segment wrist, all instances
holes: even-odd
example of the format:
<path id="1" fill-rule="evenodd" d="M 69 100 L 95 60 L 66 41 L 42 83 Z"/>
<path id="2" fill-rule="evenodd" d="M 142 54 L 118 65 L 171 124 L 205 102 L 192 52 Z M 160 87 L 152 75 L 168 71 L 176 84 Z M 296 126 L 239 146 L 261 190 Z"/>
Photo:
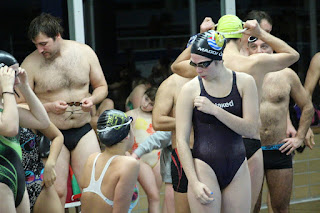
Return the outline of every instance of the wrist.
<path id="1" fill-rule="evenodd" d="M 5 94 L 14 95 L 16 94 L 12 91 L 3 91 L 2 94 L 3 97 Z"/>

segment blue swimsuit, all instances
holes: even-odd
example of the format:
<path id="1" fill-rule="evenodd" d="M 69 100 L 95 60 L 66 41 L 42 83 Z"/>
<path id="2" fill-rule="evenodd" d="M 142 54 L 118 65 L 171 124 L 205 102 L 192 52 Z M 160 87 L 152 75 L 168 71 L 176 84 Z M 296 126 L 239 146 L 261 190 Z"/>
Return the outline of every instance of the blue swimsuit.
<path id="1" fill-rule="evenodd" d="M 221 190 L 228 186 L 228 185 L 232 180 L 245 159 L 246 151 L 243 143 L 242 136 L 234 132 L 214 116 L 202 112 L 194 108 L 193 113 L 194 143 L 193 152 L 192 151 L 193 158 L 197 158 L 207 163 L 212 168 L 216 175 Z M 227 111 L 239 117 L 242 117 L 242 99 L 237 88 L 236 81 L 236 75 L 233 71 L 233 84 L 230 94 L 222 98 L 216 98 L 209 95 L 206 91 L 203 84 L 202 79 L 198 76 L 201 91 L 200 95 L 208 98 L 213 103 Z"/>

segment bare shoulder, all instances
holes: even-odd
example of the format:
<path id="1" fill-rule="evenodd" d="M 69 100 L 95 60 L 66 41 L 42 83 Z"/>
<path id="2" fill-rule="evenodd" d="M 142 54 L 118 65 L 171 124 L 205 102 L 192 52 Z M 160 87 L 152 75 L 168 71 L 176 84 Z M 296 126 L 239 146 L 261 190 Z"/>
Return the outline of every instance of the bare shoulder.
<path id="1" fill-rule="evenodd" d="M 94 51 L 89 45 L 81 43 L 76 41 L 70 40 L 64 40 L 64 41 L 67 46 L 69 50 L 81 51 L 81 53 L 88 57 L 92 56 L 96 56 L 96 55 Z"/>
<path id="2" fill-rule="evenodd" d="M 119 156 L 115 159 L 117 159 L 115 163 L 117 164 L 117 168 L 122 169 L 120 170 L 131 171 L 135 171 L 140 168 L 140 164 L 138 160 L 130 156 Z"/>
<path id="3" fill-rule="evenodd" d="M 137 109 L 133 109 L 131 110 L 130 110 L 124 113 L 128 116 L 130 116 L 135 117 L 137 114 Z"/>
<path id="4" fill-rule="evenodd" d="M 253 79 L 252 75 L 242 72 L 236 72 L 237 81 L 240 82 L 244 82 L 244 83 L 252 81 L 254 81 L 254 77 Z"/>
<path id="5" fill-rule="evenodd" d="M 21 67 L 25 69 L 28 73 L 33 71 L 38 69 L 36 68 L 39 67 L 41 62 L 43 61 L 43 57 L 39 54 L 37 50 L 35 50 L 25 58 L 21 65 Z"/>

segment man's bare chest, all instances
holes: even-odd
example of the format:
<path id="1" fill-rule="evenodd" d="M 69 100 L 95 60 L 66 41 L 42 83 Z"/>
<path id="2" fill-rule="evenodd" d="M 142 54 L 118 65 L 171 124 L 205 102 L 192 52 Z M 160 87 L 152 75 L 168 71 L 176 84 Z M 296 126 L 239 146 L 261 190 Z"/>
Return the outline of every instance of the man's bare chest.
<path id="1" fill-rule="evenodd" d="M 51 92 L 63 89 L 81 88 L 89 83 L 90 65 L 86 63 L 79 60 L 60 60 L 56 62 L 48 64 L 41 64 L 38 71 L 35 74 L 34 83 L 35 81 L 35 91 L 44 92 L 44 91 Z"/>

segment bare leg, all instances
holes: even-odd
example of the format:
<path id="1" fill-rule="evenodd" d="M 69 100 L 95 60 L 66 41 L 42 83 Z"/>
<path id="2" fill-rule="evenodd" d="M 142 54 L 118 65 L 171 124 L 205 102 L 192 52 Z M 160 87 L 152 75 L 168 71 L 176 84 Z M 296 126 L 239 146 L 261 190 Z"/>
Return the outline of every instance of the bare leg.
<path id="1" fill-rule="evenodd" d="M 210 203 L 205 205 L 202 204 L 198 201 L 189 185 L 188 186 L 188 199 L 190 206 L 191 212 L 197 212 L 195 213 L 204 212 L 220 212 L 221 208 L 221 193 L 217 178 L 214 172 L 210 166 L 204 162 L 198 159 L 194 159 L 195 168 L 199 181 L 203 183 L 213 192 L 213 196 L 214 200 Z"/>
<path id="2" fill-rule="evenodd" d="M 4 183 L 0 183 L 0 198 L 1 196 L 0 211 L 2 213 L 16 213 L 14 197 L 13 193 L 9 187 L 5 184 Z"/>
<path id="3" fill-rule="evenodd" d="M 268 189 L 267 198 L 267 203 L 268 209 L 268 213 L 273 213 L 271 202 L 271 199 L 269 190 Z"/>
<path id="4" fill-rule="evenodd" d="M 245 160 L 239 169 L 231 182 L 222 192 L 222 210 L 221 212 L 225 213 L 244 212 L 242 213 L 249 212 L 250 212 L 251 204 L 251 188 L 250 175 L 246 160 Z"/>
<path id="5" fill-rule="evenodd" d="M 188 195 L 189 194 L 185 193 L 174 192 L 174 196 L 175 208 L 176 213 L 189 213 L 191 212 L 188 199 Z"/>
<path id="6" fill-rule="evenodd" d="M 148 202 L 148 212 L 153 213 L 159 213 L 160 211 L 160 192 L 157 186 L 156 179 L 154 176 L 152 168 L 147 164 L 140 160 L 140 168 L 139 173 L 138 180 L 140 184 L 144 190 L 147 196 Z"/>
<path id="7" fill-rule="evenodd" d="M 261 189 L 264 175 L 263 160 L 263 156 L 261 148 L 254 153 L 248 161 L 248 165 L 250 173 L 251 183 L 251 212 L 253 212 L 259 196 Z"/>
<path id="8" fill-rule="evenodd" d="M 64 211 L 64 209 L 61 204 L 59 197 L 53 186 L 52 186 L 48 188 L 44 187 L 41 192 L 35 203 L 33 211 L 35 213 L 40 213 L 44 212 L 49 213 L 63 213 Z"/>
<path id="9" fill-rule="evenodd" d="M 16 212 L 19 213 L 29 213 L 30 211 L 30 205 L 28 193 L 26 188 L 25 187 L 25 191 L 23 197 L 23 198 L 20 204 L 16 209 Z"/>
<path id="10" fill-rule="evenodd" d="M 70 158 L 70 154 L 68 149 L 67 149 L 65 145 L 63 145 L 60 153 L 57 160 L 55 168 L 56 174 L 56 180 L 54 184 L 54 186 L 60 199 L 62 207 L 63 206 L 64 206 L 66 201 L 67 191 L 67 183 L 69 171 Z"/>
<path id="11" fill-rule="evenodd" d="M 72 152 L 71 150 L 71 165 L 77 181 L 79 181 L 81 177 L 82 173 L 82 171 L 87 160 L 90 155 L 97 152 L 101 153 L 99 143 L 97 139 L 96 135 L 93 129 L 86 134 L 81 138 L 76 147 Z"/>
<path id="12" fill-rule="evenodd" d="M 165 194 L 163 208 L 163 213 L 175 213 L 175 208 L 173 188 L 171 183 L 165 183 Z"/>
<path id="13" fill-rule="evenodd" d="M 268 170 L 266 171 L 266 175 L 268 187 L 270 193 L 272 209 L 273 209 L 274 213 L 285 213 L 289 212 L 289 206 L 292 189 L 293 177 L 293 169 L 291 168 L 289 169 L 280 169 Z"/>

